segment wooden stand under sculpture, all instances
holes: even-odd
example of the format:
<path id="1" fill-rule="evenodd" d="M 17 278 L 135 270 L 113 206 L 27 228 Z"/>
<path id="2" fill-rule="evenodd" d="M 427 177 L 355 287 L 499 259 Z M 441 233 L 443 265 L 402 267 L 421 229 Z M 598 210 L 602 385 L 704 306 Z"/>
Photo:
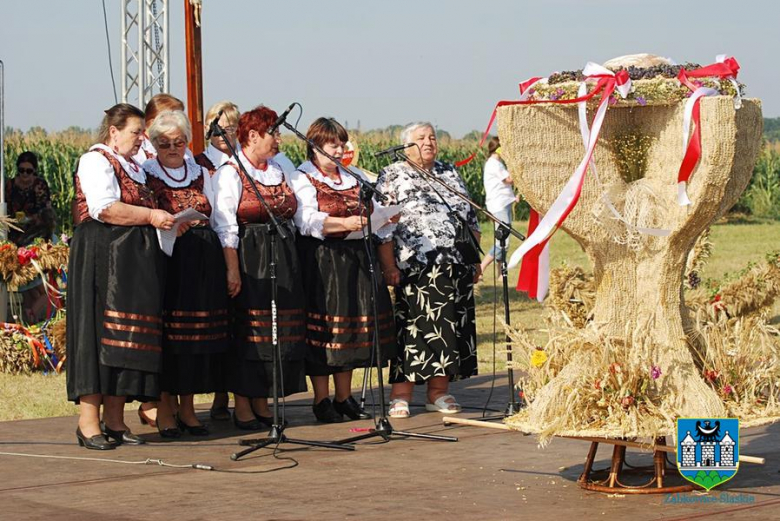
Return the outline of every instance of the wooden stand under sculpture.
<path id="1" fill-rule="evenodd" d="M 715 96 L 701 99 L 702 157 L 686 188 L 692 204 L 684 207 L 677 204 L 677 174 L 683 154 L 682 131 L 684 102 L 643 107 L 614 105 L 608 109 L 594 157 L 599 182 L 591 169 L 585 181 L 581 199 L 562 226 L 581 246 L 592 261 L 596 287 L 593 322 L 601 333 L 618 338 L 634 332 L 651 331 L 650 338 L 634 338 L 631 355 L 654 362 L 662 372 L 657 382 L 660 407 L 666 418 L 727 416 L 723 400 L 703 379 L 694 358 L 697 342 L 691 333 L 693 324 L 683 300 L 683 274 L 688 255 L 699 235 L 734 204 L 747 185 L 761 144 L 762 118 L 759 101 L 744 99 L 737 110 L 731 97 Z M 582 158 L 584 150 L 576 106 L 546 105 L 499 107 L 498 116 L 502 154 L 520 192 L 541 215 L 549 208 Z M 587 365 L 584 353 L 580 363 L 570 363 L 537 393 L 529 407 L 506 423 L 524 432 L 602 438 L 605 444 L 614 439 L 656 438 L 673 435 L 674 427 L 671 423 L 661 432 L 637 432 L 590 428 L 586 425 L 561 426 L 555 405 L 576 387 Z M 598 443 L 592 444 L 580 483 L 584 488 L 614 492 L 667 492 L 681 490 L 664 486 L 665 461 L 659 452 L 654 453 L 654 480 L 641 489 L 623 488 L 620 481 L 626 448 L 616 445 L 609 477 L 602 483 L 592 482 L 591 470 Z M 604 193 L 631 226 L 671 230 L 666 237 L 637 234 L 630 243 L 615 239 L 615 221 L 607 222 L 593 218 L 605 203 Z M 620 136 L 638 135 L 651 145 L 644 151 L 644 171 L 629 177 L 621 166 Z"/>

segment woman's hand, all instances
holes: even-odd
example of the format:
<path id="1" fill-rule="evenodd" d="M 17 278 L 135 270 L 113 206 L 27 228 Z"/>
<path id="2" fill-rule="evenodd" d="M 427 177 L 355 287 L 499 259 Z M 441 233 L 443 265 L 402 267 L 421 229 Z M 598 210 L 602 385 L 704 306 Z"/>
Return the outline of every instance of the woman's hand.
<path id="1" fill-rule="evenodd" d="M 227 280 L 228 294 L 231 298 L 235 298 L 239 294 L 241 290 L 241 278 L 239 270 L 236 268 L 228 268 L 227 273 Z"/>
<path id="2" fill-rule="evenodd" d="M 391 286 L 396 286 L 400 285 L 401 279 L 401 272 L 397 267 L 393 266 L 382 270 L 384 280 L 386 285 Z"/>
<path id="3" fill-rule="evenodd" d="M 190 222 L 181 222 L 177 230 L 177 237 L 181 237 L 183 235 L 192 227 L 192 223 Z"/>
<path id="4" fill-rule="evenodd" d="M 474 267 L 475 271 L 473 280 L 474 284 L 478 283 L 482 277 L 482 268 L 481 264 L 475 264 Z"/>
<path id="5" fill-rule="evenodd" d="M 154 228 L 166 230 L 170 230 L 173 226 L 175 221 L 174 216 L 167 212 L 163 210 L 157 209 L 151 209 L 149 216 L 149 222 Z"/>
<path id="6" fill-rule="evenodd" d="M 363 229 L 366 225 L 366 221 L 364 217 L 360 215 L 357 215 L 344 218 L 343 223 L 344 228 L 348 231 L 358 231 Z"/>

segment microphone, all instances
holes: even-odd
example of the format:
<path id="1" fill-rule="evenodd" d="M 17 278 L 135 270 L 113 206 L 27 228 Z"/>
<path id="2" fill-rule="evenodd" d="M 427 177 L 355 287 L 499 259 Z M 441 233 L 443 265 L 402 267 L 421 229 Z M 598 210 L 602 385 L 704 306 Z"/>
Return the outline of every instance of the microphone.
<path id="1" fill-rule="evenodd" d="M 206 140 L 210 139 L 216 133 L 218 133 L 218 122 L 223 114 L 223 110 L 220 110 L 217 115 L 209 125 L 209 129 L 206 135 Z"/>
<path id="2" fill-rule="evenodd" d="M 269 134 L 273 134 L 283 122 L 285 122 L 287 117 L 290 113 L 294 107 L 296 103 L 294 102 L 284 111 L 268 129 L 267 132 Z"/>
<path id="3" fill-rule="evenodd" d="M 374 154 L 375 159 L 381 156 L 394 153 L 416 145 L 412 143 L 407 143 L 409 144 L 400 145 L 388 148 L 384 150 L 378 152 Z"/>

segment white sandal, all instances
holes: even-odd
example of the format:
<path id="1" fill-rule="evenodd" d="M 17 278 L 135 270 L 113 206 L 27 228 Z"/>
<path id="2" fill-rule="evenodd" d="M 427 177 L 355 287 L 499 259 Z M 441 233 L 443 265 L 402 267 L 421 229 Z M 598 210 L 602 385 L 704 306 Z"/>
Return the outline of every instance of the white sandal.
<path id="1" fill-rule="evenodd" d="M 457 402 L 453 396 L 448 394 L 445 394 L 436 399 L 434 403 L 426 403 L 425 407 L 427 411 L 435 412 L 439 412 L 443 414 L 455 414 L 462 411 L 462 407 Z"/>
<path id="2" fill-rule="evenodd" d="M 394 399 L 390 401 L 390 405 L 388 415 L 392 418 L 401 419 L 410 418 L 410 412 L 409 405 L 408 401 L 401 399 Z"/>

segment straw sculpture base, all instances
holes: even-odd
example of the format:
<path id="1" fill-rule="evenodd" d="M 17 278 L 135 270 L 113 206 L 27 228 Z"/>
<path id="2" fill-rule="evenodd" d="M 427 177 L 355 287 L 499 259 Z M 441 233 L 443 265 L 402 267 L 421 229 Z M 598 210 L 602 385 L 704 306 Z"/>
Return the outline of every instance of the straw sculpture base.
<path id="1" fill-rule="evenodd" d="M 661 494 L 687 492 L 694 491 L 694 487 L 691 483 L 670 485 L 669 482 L 685 482 L 683 478 L 679 476 L 675 469 L 667 466 L 666 451 L 657 450 L 653 451 L 653 464 L 648 467 L 634 467 L 627 464 L 626 459 L 627 446 L 614 444 L 610 468 L 599 471 L 593 470 L 593 466 L 600 441 L 592 441 L 587 456 L 584 470 L 577 482 L 580 487 L 587 490 L 609 493 L 632 494 Z M 643 483 L 635 484 L 629 484 L 628 480 L 634 480 L 637 476 L 641 477 L 651 475 L 649 480 L 645 477 Z M 656 445 L 666 445 L 666 438 L 662 437 L 655 440 Z M 610 443 L 609 439 L 601 443 Z"/>

